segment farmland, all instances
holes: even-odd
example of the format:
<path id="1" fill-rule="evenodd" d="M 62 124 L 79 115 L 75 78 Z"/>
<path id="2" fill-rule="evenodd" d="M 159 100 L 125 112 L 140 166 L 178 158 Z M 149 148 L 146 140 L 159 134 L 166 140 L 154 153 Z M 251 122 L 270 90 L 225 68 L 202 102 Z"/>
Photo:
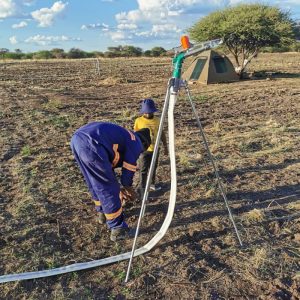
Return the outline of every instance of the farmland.
<path id="1" fill-rule="evenodd" d="M 191 93 L 220 172 L 235 219 L 245 246 L 240 248 L 220 194 L 189 103 L 182 90 L 175 109 L 177 173 L 178 177 L 177 203 L 173 220 L 165 237 L 151 252 L 134 259 L 130 284 L 124 284 L 127 261 L 120 263 L 43 279 L 0 284 L 0 298 L 7 299 L 300 299 L 300 119 L 300 53 L 284 53 L 279 54 L 260 54 L 249 66 L 249 72 L 260 71 L 263 76 L 228 84 L 203 85 L 190 85 Z M 91 121 L 110 121 L 131 129 L 138 114 L 140 99 L 152 96 L 161 110 L 171 69 L 170 58 L 100 59 L 99 72 L 95 69 L 95 60 L 6 61 L 0 63 L 1 178 L 0 185 L 0 275 L 49 269 L 74 263 L 95 260 L 131 250 L 132 241 L 115 244 L 109 241 L 109 233 L 106 227 L 97 223 L 92 201 L 70 150 L 70 138 L 76 129 Z M 138 242 L 142 246 L 157 232 L 164 219 L 168 204 L 170 182 L 168 157 L 161 152 L 157 178 L 164 188 L 159 192 L 151 193 Z M 125 209 L 129 225 L 135 227 L 141 203 L 127 203 Z"/>

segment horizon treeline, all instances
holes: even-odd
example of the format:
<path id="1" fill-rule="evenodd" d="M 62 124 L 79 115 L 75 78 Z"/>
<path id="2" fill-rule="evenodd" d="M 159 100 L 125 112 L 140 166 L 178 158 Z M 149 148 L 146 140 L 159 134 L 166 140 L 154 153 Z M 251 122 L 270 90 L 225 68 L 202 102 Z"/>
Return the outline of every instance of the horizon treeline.
<path id="1" fill-rule="evenodd" d="M 71 59 L 94 58 L 101 57 L 105 58 L 126 57 L 149 57 L 172 56 L 173 53 L 164 49 L 163 47 L 154 47 L 150 50 L 143 51 L 142 48 L 129 45 L 124 46 L 120 45 L 115 47 L 108 47 L 106 51 L 103 52 L 99 51 L 85 51 L 78 48 L 71 48 L 68 52 L 60 48 L 54 48 L 51 50 L 40 50 L 40 51 L 24 53 L 21 49 L 15 49 L 13 52 L 6 48 L 0 48 L 0 59 Z M 261 52 L 275 53 L 276 52 L 300 52 L 300 42 L 292 44 L 291 46 L 277 47 L 265 47 L 261 49 Z M 221 45 L 221 49 L 225 52 L 224 50 Z"/>
<path id="2" fill-rule="evenodd" d="M 0 48 L 0 58 L 5 59 L 69 59 L 92 58 L 103 57 L 107 58 L 120 57 L 140 57 L 138 56 L 153 57 L 166 56 L 168 51 L 161 47 L 154 47 L 150 50 L 143 51 L 143 49 L 139 47 L 135 47 L 130 45 L 126 45 L 124 46 L 120 45 L 116 47 L 108 47 L 106 51 L 103 52 L 99 51 L 92 51 L 90 52 L 82 50 L 78 48 L 71 48 L 67 53 L 64 49 L 58 48 L 54 48 L 51 50 L 42 50 L 35 52 L 23 53 L 21 49 L 15 49 L 14 51 L 4 48 Z"/>

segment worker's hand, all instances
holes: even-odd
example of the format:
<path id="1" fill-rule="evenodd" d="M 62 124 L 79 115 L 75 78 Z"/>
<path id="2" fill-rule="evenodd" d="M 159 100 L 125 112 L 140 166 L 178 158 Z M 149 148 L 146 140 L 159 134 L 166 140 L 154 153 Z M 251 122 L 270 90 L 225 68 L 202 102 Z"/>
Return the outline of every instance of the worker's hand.
<path id="1" fill-rule="evenodd" d="M 126 186 L 127 187 L 122 187 L 120 191 L 120 197 L 122 204 L 124 200 L 127 201 L 134 201 L 137 197 L 136 193 L 133 188 L 134 187 Z"/>

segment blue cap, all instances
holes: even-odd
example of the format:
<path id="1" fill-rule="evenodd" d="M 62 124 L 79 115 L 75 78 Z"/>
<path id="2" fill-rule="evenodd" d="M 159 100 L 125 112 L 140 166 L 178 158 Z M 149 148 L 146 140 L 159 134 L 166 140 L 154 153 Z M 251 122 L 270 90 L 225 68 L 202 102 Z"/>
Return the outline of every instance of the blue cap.
<path id="1" fill-rule="evenodd" d="M 155 104 L 153 100 L 149 98 L 148 99 L 144 99 L 142 103 L 142 107 L 141 108 L 140 113 L 147 114 L 153 113 L 157 111 L 158 111 L 155 106 Z"/>

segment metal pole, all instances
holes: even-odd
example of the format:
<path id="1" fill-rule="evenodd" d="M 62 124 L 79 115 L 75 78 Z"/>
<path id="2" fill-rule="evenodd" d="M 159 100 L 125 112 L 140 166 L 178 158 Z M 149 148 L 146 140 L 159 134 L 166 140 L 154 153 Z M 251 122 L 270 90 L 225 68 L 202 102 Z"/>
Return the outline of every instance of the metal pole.
<path id="1" fill-rule="evenodd" d="M 162 113 L 160 121 L 159 129 L 157 135 L 153 154 L 149 171 L 147 178 L 146 185 L 143 197 L 140 213 L 135 233 L 135 235 L 132 248 L 126 276 L 125 281 L 125 283 L 127 283 L 129 279 L 130 272 L 133 259 L 135 251 L 137 239 L 142 218 L 144 214 L 146 205 L 146 202 L 148 198 L 149 188 L 152 180 L 154 169 L 155 164 L 157 157 L 159 149 L 159 144 L 161 139 L 165 117 L 166 117 L 169 104 L 170 92 L 170 84 L 171 80 L 169 80 Z"/>
<path id="2" fill-rule="evenodd" d="M 204 131 L 194 104 L 188 87 L 185 83 L 185 88 L 195 117 L 199 128 L 200 129 L 200 133 L 212 164 L 214 170 L 215 176 L 217 180 L 219 189 L 221 193 L 228 211 L 230 219 L 232 223 L 241 247 L 243 246 L 242 240 L 241 239 L 236 225 L 230 208 L 228 204 L 227 196 L 226 196 L 222 183 L 219 173 L 218 169 L 215 163 L 208 144 Z"/>

